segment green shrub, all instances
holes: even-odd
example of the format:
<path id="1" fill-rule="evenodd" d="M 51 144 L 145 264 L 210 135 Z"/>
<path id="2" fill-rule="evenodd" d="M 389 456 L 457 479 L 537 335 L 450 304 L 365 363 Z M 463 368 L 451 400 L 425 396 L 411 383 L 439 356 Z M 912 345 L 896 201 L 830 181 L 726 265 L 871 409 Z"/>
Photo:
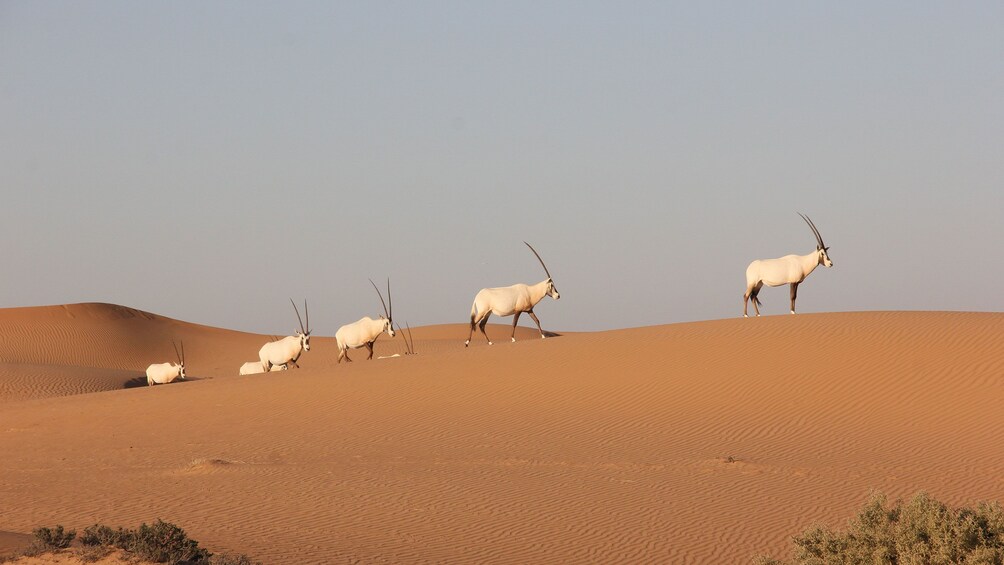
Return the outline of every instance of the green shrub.
<path id="1" fill-rule="evenodd" d="M 126 549 L 134 536 L 134 532 L 120 528 L 115 530 L 105 525 L 96 524 L 85 528 L 81 537 L 81 542 L 86 546 L 112 546 L 122 549 Z"/>
<path id="2" fill-rule="evenodd" d="M 32 533 L 34 537 L 32 545 L 38 549 L 43 551 L 50 550 L 58 550 L 68 548 L 76 536 L 75 530 L 65 531 L 62 525 L 58 525 L 54 528 L 43 527 L 34 529 Z"/>
<path id="3" fill-rule="evenodd" d="M 206 550 L 198 546 L 198 542 L 189 538 L 183 529 L 173 524 L 159 520 L 152 525 L 142 524 L 136 532 L 127 549 L 145 559 L 159 563 L 168 563 L 189 562 L 202 563 L 208 561 L 211 554 Z"/>
<path id="4" fill-rule="evenodd" d="M 112 528 L 104 525 L 96 524 L 85 528 L 79 540 L 85 546 L 79 553 L 79 557 L 86 562 L 93 562 L 106 556 L 111 548 L 121 549 L 141 559 L 158 563 L 222 565 L 262 565 L 246 555 L 227 553 L 220 555 L 213 555 L 187 536 L 183 529 L 173 524 L 159 520 L 151 525 L 143 524 L 137 529 Z M 62 525 L 55 528 L 39 528 L 33 531 L 36 539 L 22 555 L 36 555 L 67 548 L 76 537 L 75 531 L 64 532 Z"/>
<path id="5" fill-rule="evenodd" d="M 997 503 L 981 503 L 975 508 L 951 508 L 921 492 L 905 505 L 900 499 L 890 505 L 883 494 L 875 494 L 869 499 L 857 516 L 849 522 L 846 531 L 836 531 L 820 526 L 814 527 L 793 538 L 796 557 L 790 562 L 794 565 L 839 565 L 862 564 L 887 565 L 915 564 L 934 565 L 1004 565 L 1004 512 Z M 783 561 L 761 555 L 753 562 L 759 565 L 785 565 Z"/>

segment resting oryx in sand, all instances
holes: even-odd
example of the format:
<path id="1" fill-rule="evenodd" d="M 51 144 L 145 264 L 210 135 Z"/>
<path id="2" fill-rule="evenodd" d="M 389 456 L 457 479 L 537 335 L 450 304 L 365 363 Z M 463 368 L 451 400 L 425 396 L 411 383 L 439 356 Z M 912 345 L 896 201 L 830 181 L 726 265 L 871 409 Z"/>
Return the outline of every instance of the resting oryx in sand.
<path id="1" fill-rule="evenodd" d="M 343 358 L 349 362 L 353 361 L 347 355 L 347 349 L 365 347 L 369 350 L 367 360 L 371 360 L 373 356 L 373 347 L 374 343 L 381 333 L 387 333 L 391 338 L 396 337 L 392 319 L 392 302 L 389 277 L 387 282 L 388 298 L 386 304 L 381 293 L 371 279 L 370 281 L 380 298 L 385 315 L 375 320 L 367 316 L 353 323 L 341 326 L 335 336 L 339 352 L 337 363 L 340 363 Z"/>
<path id="2" fill-rule="evenodd" d="M 264 367 L 260 361 L 245 362 L 240 368 L 239 375 L 243 375 L 260 374 L 264 372 Z M 286 370 L 287 366 L 283 364 L 274 365 L 270 368 L 270 372 L 274 372 Z"/>
<path id="3" fill-rule="evenodd" d="M 172 340 L 178 361 L 177 365 L 171 362 L 156 364 L 150 364 L 146 370 L 148 385 L 152 386 L 155 384 L 165 384 L 173 382 L 176 379 L 186 379 L 183 340 L 181 343 L 181 350 L 180 354 L 177 347 Z"/>
<path id="4" fill-rule="evenodd" d="M 280 340 L 267 343 L 259 350 L 259 358 L 263 372 L 270 372 L 273 366 L 290 364 L 299 369 L 297 361 L 303 351 L 310 351 L 310 342 L 309 344 L 311 330 L 309 324 L 309 311 L 305 299 L 305 315 L 308 323 L 305 327 L 296 307 L 291 298 L 300 326 L 300 331 L 295 331 L 294 335 L 285 337 Z"/>
<path id="5" fill-rule="evenodd" d="M 485 332 L 485 327 L 489 318 L 492 313 L 501 317 L 513 315 L 511 341 L 515 342 L 514 332 L 520 315 L 524 312 L 528 313 L 537 325 L 542 339 L 545 338 L 539 320 L 532 310 L 546 295 L 556 300 L 560 299 L 560 294 L 557 290 L 546 266 L 534 248 L 528 243 L 524 241 L 540 262 L 547 275 L 547 279 L 534 285 L 518 284 L 506 287 L 481 289 L 476 295 L 472 307 L 470 319 L 470 331 L 468 339 L 465 343 L 466 348 L 469 344 L 476 324 L 490 345 L 493 344 Z"/>
<path id="6" fill-rule="evenodd" d="M 816 237 L 817 247 L 814 252 L 804 255 L 788 255 L 780 258 L 763 260 L 754 260 L 748 267 L 746 273 L 746 290 L 744 294 L 744 317 L 748 317 L 747 312 L 748 303 L 751 298 L 757 315 L 760 316 L 758 294 L 764 284 L 774 287 L 789 284 L 790 288 L 791 314 L 795 314 L 795 303 L 798 285 L 820 264 L 831 267 L 834 265 L 828 256 L 828 249 L 813 222 L 806 215 L 799 213 L 808 225 Z"/>

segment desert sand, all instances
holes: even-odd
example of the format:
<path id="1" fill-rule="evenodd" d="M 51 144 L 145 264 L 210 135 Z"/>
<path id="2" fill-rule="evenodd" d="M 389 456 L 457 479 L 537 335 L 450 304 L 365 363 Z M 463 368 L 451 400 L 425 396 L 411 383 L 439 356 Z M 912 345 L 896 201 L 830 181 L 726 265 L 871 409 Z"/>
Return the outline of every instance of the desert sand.
<path id="1" fill-rule="evenodd" d="M 33 527 L 59 524 L 79 530 L 95 522 L 131 527 L 160 518 L 177 524 L 212 551 L 239 551 L 268 563 L 746 563 L 758 552 L 788 557 L 791 537 L 816 522 L 839 526 L 859 509 L 873 488 L 904 498 L 922 489 L 952 505 L 1004 497 L 1004 313 L 880 312 L 787 315 L 678 324 L 538 338 L 535 329 L 520 328 L 517 343 L 508 343 L 506 325 L 491 325 L 492 348 L 479 336 L 465 350 L 466 324 L 413 327 L 417 355 L 365 362 L 365 350 L 353 352 L 354 363 L 337 365 L 334 339 L 315 336 L 299 370 L 238 377 L 240 364 L 255 358 L 264 336 L 191 324 L 119 306 L 84 304 L 0 310 L 0 550 L 19 546 Z M 189 381 L 145 387 L 145 365 L 174 359 L 171 338 L 185 340 Z M 404 340 L 380 337 L 375 355 L 404 354 Z"/>

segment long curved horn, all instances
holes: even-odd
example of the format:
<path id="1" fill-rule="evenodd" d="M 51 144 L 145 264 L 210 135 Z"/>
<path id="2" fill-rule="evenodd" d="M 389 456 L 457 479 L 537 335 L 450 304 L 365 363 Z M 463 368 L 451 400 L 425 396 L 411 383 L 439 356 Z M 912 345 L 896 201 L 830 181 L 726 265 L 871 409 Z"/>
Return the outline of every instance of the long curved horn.
<path id="1" fill-rule="evenodd" d="M 538 259 L 545 271 L 545 272 L 550 280 L 552 278 L 546 266 L 540 256 L 532 246 L 524 240 L 524 243 L 528 246 Z"/>
<path id="2" fill-rule="evenodd" d="M 411 330 L 410 326 L 406 321 L 406 325 L 408 333 L 410 343 L 409 346 L 410 351 L 413 355 L 415 353 L 413 336 Z"/>
<path id="3" fill-rule="evenodd" d="M 305 298 L 305 308 L 306 326 L 306 330 L 305 335 L 309 335 L 311 331 L 311 328 L 309 322 L 309 312 L 307 304 L 307 300 Z"/>
<path id="4" fill-rule="evenodd" d="M 393 315 L 393 303 L 391 295 L 391 290 L 390 286 L 389 277 L 387 279 L 387 287 L 388 295 L 387 299 L 389 308 L 388 309 L 388 319 L 392 320 L 393 318 L 392 313 Z"/>
<path id="5" fill-rule="evenodd" d="M 181 362 L 184 366 L 186 359 L 183 340 L 181 340 Z"/>
<path id="6" fill-rule="evenodd" d="M 817 240 L 818 245 L 821 249 L 825 247 L 824 243 L 818 230 L 814 224 L 808 216 L 801 213 L 798 213 L 809 226 Z"/>
<path id="7" fill-rule="evenodd" d="M 172 345 L 174 348 L 176 352 L 176 357 L 180 364 L 183 364 L 183 360 L 182 356 L 179 352 L 176 344 L 173 339 L 172 341 Z"/>
<path id="8" fill-rule="evenodd" d="M 303 321 L 294 302 L 293 302 L 292 298 L 290 298 L 291 304 L 292 304 L 297 315 L 301 330 L 302 333 L 306 334 L 306 329 L 304 328 Z"/>
<path id="9" fill-rule="evenodd" d="M 369 279 L 369 281 L 379 296 L 384 309 L 384 311 L 388 319 L 390 319 L 390 313 L 384 300 L 379 290 L 376 286 L 372 279 Z"/>

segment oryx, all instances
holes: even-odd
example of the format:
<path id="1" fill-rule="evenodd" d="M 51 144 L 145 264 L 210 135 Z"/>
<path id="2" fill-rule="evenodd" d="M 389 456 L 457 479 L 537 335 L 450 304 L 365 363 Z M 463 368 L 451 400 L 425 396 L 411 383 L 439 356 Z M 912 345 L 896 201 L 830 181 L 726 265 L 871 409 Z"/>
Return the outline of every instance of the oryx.
<path id="1" fill-rule="evenodd" d="M 545 338 L 539 320 L 532 309 L 546 296 L 550 296 L 555 300 L 560 299 L 560 294 L 556 288 L 546 266 L 540 256 L 530 244 L 524 241 L 540 262 L 547 275 L 547 279 L 533 285 L 517 284 L 506 287 L 481 289 L 476 295 L 471 310 L 469 336 L 464 346 L 468 347 L 476 324 L 490 345 L 493 344 L 485 332 L 485 327 L 491 314 L 503 317 L 513 315 L 511 341 L 515 342 L 514 332 L 520 315 L 524 312 L 528 313 L 537 325 L 541 338 Z"/>
<path id="2" fill-rule="evenodd" d="M 386 303 L 374 282 L 370 279 L 371 284 L 379 295 L 385 313 L 375 320 L 367 316 L 353 323 L 341 326 L 336 333 L 335 336 L 339 352 L 337 363 L 340 363 L 343 358 L 349 362 L 353 361 L 347 355 L 347 350 L 365 347 L 369 350 L 367 360 L 372 359 L 374 342 L 383 333 L 387 333 L 391 338 L 396 337 L 392 317 L 392 302 L 389 277 L 387 283 L 388 297 Z"/>
<path id="3" fill-rule="evenodd" d="M 305 327 L 294 302 L 290 299 L 296 313 L 300 326 L 300 331 L 294 331 L 294 335 L 285 337 L 280 340 L 267 343 L 260 348 L 259 357 L 263 372 L 269 372 L 276 365 L 287 365 L 291 364 L 298 369 L 297 361 L 303 351 L 310 351 L 310 340 L 309 311 L 305 299 L 305 314 L 307 322 Z"/>
<path id="4" fill-rule="evenodd" d="M 185 368 L 185 361 L 183 341 L 181 343 L 181 351 L 179 352 L 176 344 L 172 340 L 172 344 L 175 348 L 178 364 L 168 363 L 150 364 L 146 370 L 148 385 L 172 383 L 175 379 L 186 379 Z"/>
<path id="5" fill-rule="evenodd" d="M 747 312 L 748 302 L 752 299 L 757 316 L 760 316 L 758 294 L 764 284 L 774 287 L 789 284 L 790 290 L 791 314 L 795 314 L 795 303 L 798 285 L 820 264 L 832 268 L 833 263 L 828 256 L 828 248 L 824 243 L 818 230 L 812 221 L 806 215 L 799 213 L 811 229 L 817 241 L 817 246 L 814 252 L 804 255 L 788 255 L 780 258 L 763 260 L 754 260 L 748 267 L 746 271 L 746 288 L 743 307 L 744 317 L 748 317 Z"/>

